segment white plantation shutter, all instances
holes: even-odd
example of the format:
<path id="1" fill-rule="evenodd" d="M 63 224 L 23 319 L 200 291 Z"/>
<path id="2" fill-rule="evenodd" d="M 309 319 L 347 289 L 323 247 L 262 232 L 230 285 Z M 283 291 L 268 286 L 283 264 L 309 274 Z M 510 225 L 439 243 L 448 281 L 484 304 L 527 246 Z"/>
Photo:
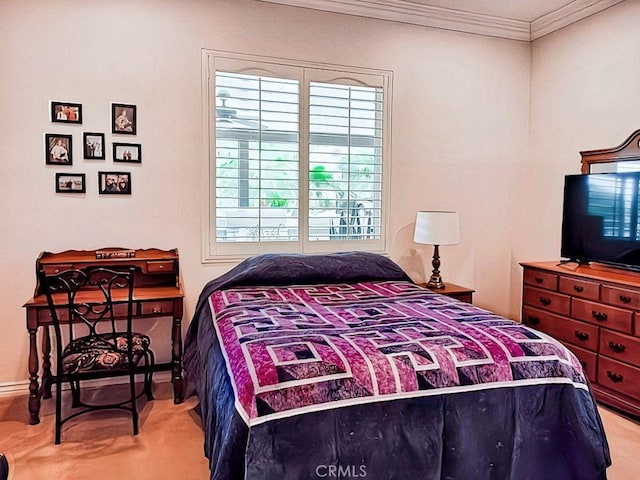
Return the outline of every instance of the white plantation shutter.
<path id="1" fill-rule="evenodd" d="M 309 210 L 310 220 L 324 213 L 331 222 L 330 239 L 340 240 L 381 239 L 382 163 L 382 138 L 383 134 L 382 109 L 382 89 L 327 83 L 311 82 L 309 102 Z M 322 239 L 314 236 L 311 227 L 309 240 Z"/>
<path id="2" fill-rule="evenodd" d="M 210 137 L 210 208 L 206 216 L 205 261 L 264 252 L 326 252 L 344 250 L 384 251 L 385 210 L 388 146 L 388 130 L 390 73 L 353 70 L 326 68 L 319 69 L 296 62 L 258 61 L 254 57 L 203 52 L 206 69 L 207 109 L 210 113 L 205 120 Z"/>
<path id="3" fill-rule="evenodd" d="M 298 129 L 299 85 L 297 81 L 262 76 L 216 72 L 216 83 L 216 242 L 298 241 L 298 218 L 299 176 L 298 165 L 299 133 Z"/>

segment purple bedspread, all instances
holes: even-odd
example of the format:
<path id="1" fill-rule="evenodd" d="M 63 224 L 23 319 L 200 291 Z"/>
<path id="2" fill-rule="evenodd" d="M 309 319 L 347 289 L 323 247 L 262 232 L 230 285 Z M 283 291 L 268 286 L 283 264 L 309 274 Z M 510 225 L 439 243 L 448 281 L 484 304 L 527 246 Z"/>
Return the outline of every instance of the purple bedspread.
<path id="1" fill-rule="evenodd" d="M 383 257 L 357 252 L 324 256 L 272 255 L 251 258 L 204 287 L 185 340 L 185 377 L 198 396 L 205 433 L 205 453 L 210 460 L 212 480 L 388 479 L 401 480 L 433 479 L 488 480 L 605 479 L 610 457 L 603 426 L 580 365 L 568 349 L 544 334 L 481 309 L 415 286 L 396 264 Z"/>

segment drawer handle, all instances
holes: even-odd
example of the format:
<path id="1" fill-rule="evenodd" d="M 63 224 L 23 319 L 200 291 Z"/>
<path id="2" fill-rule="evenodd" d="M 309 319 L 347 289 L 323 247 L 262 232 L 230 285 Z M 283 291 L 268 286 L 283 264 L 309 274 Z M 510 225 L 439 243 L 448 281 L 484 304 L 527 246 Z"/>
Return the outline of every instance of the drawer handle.
<path id="1" fill-rule="evenodd" d="M 631 297 L 623 295 L 620 295 L 619 298 L 621 302 L 627 304 L 631 302 Z"/>
<path id="2" fill-rule="evenodd" d="M 156 314 L 161 313 L 163 312 L 163 308 L 158 306 L 152 308 L 152 313 Z"/>
<path id="3" fill-rule="evenodd" d="M 621 353 L 625 350 L 626 346 L 619 343 L 611 341 L 608 344 L 609 348 L 615 352 L 617 353 Z"/>
<path id="4" fill-rule="evenodd" d="M 537 325 L 540 323 L 540 319 L 539 317 L 529 316 L 528 317 L 525 323 L 529 325 Z"/>
<path id="5" fill-rule="evenodd" d="M 583 287 L 578 285 L 574 285 L 574 287 L 573 287 L 575 291 L 579 293 L 583 292 L 584 288 Z"/>
<path id="6" fill-rule="evenodd" d="M 540 277 L 535 277 L 534 279 L 536 283 L 541 284 L 543 283 L 544 279 Z"/>
<path id="7" fill-rule="evenodd" d="M 547 297 L 539 297 L 539 301 L 543 306 L 547 306 L 551 304 L 551 299 Z"/>
<path id="8" fill-rule="evenodd" d="M 611 381 L 615 383 L 619 383 L 623 381 L 623 375 L 614 373 L 610 371 L 607 371 L 607 376 Z"/>
<path id="9" fill-rule="evenodd" d="M 592 317 L 598 321 L 600 321 L 602 322 L 607 320 L 608 316 L 606 313 L 593 310 L 592 313 Z"/>
<path id="10" fill-rule="evenodd" d="M 582 341 L 585 341 L 589 339 L 589 335 L 588 333 L 576 330 L 574 331 L 574 335 L 578 340 Z"/>

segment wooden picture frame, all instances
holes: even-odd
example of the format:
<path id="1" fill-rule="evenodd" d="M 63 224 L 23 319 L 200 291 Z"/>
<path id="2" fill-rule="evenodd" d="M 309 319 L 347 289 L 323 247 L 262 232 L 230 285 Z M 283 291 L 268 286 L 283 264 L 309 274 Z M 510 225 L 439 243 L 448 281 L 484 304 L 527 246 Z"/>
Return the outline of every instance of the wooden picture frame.
<path id="1" fill-rule="evenodd" d="M 49 165 L 72 165 L 72 135 L 64 134 L 45 133 L 45 162 Z"/>
<path id="2" fill-rule="evenodd" d="M 83 132 L 83 158 L 90 160 L 105 160 L 105 137 L 104 133 L 88 132 Z"/>
<path id="3" fill-rule="evenodd" d="M 55 183 L 56 193 L 86 193 L 86 175 L 83 173 L 56 173 L 55 178 Z"/>
<path id="4" fill-rule="evenodd" d="M 141 163 L 142 159 L 141 144 L 127 143 L 119 143 L 113 142 L 113 162 L 134 163 Z"/>
<path id="5" fill-rule="evenodd" d="M 132 135 L 136 135 L 137 131 L 137 105 L 117 103 L 112 103 L 111 116 L 112 133 L 115 134 Z"/>
<path id="6" fill-rule="evenodd" d="M 82 124 L 82 105 L 78 103 L 67 102 L 51 101 L 50 104 L 50 108 L 51 122 L 56 123 L 78 124 Z"/>
<path id="7" fill-rule="evenodd" d="M 99 194 L 106 194 L 127 195 L 131 194 L 131 172 L 117 172 L 109 171 L 111 172 L 100 171 L 98 174 L 98 188 Z"/>

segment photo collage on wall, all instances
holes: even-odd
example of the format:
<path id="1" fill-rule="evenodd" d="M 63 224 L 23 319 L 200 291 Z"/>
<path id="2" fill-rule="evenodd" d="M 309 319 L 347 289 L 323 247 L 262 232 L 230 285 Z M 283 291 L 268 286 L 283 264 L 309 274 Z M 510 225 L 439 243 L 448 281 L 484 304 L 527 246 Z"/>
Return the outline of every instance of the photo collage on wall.
<path id="1" fill-rule="evenodd" d="M 73 165 L 74 151 L 73 133 L 45 133 L 45 164 L 62 167 Z M 137 105 L 118 103 L 111 103 L 111 134 L 115 136 L 124 135 L 137 136 Z M 98 171 L 98 194 L 131 195 L 131 171 Z M 83 109 L 82 104 L 69 102 L 50 101 L 50 119 L 52 123 L 63 123 L 69 125 L 83 125 Z M 107 148 L 104 132 L 84 131 L 82 135 L 82 160 L 94 161 L 107 160 Z M 142 144 L 120 141 L 114 138 L 111 147 L 112 162 L 124 164 L 140 164 L 142 160 Z M 86 193 L 86 174 L 73 172 L 55 172 L 55 193 Z"/>

